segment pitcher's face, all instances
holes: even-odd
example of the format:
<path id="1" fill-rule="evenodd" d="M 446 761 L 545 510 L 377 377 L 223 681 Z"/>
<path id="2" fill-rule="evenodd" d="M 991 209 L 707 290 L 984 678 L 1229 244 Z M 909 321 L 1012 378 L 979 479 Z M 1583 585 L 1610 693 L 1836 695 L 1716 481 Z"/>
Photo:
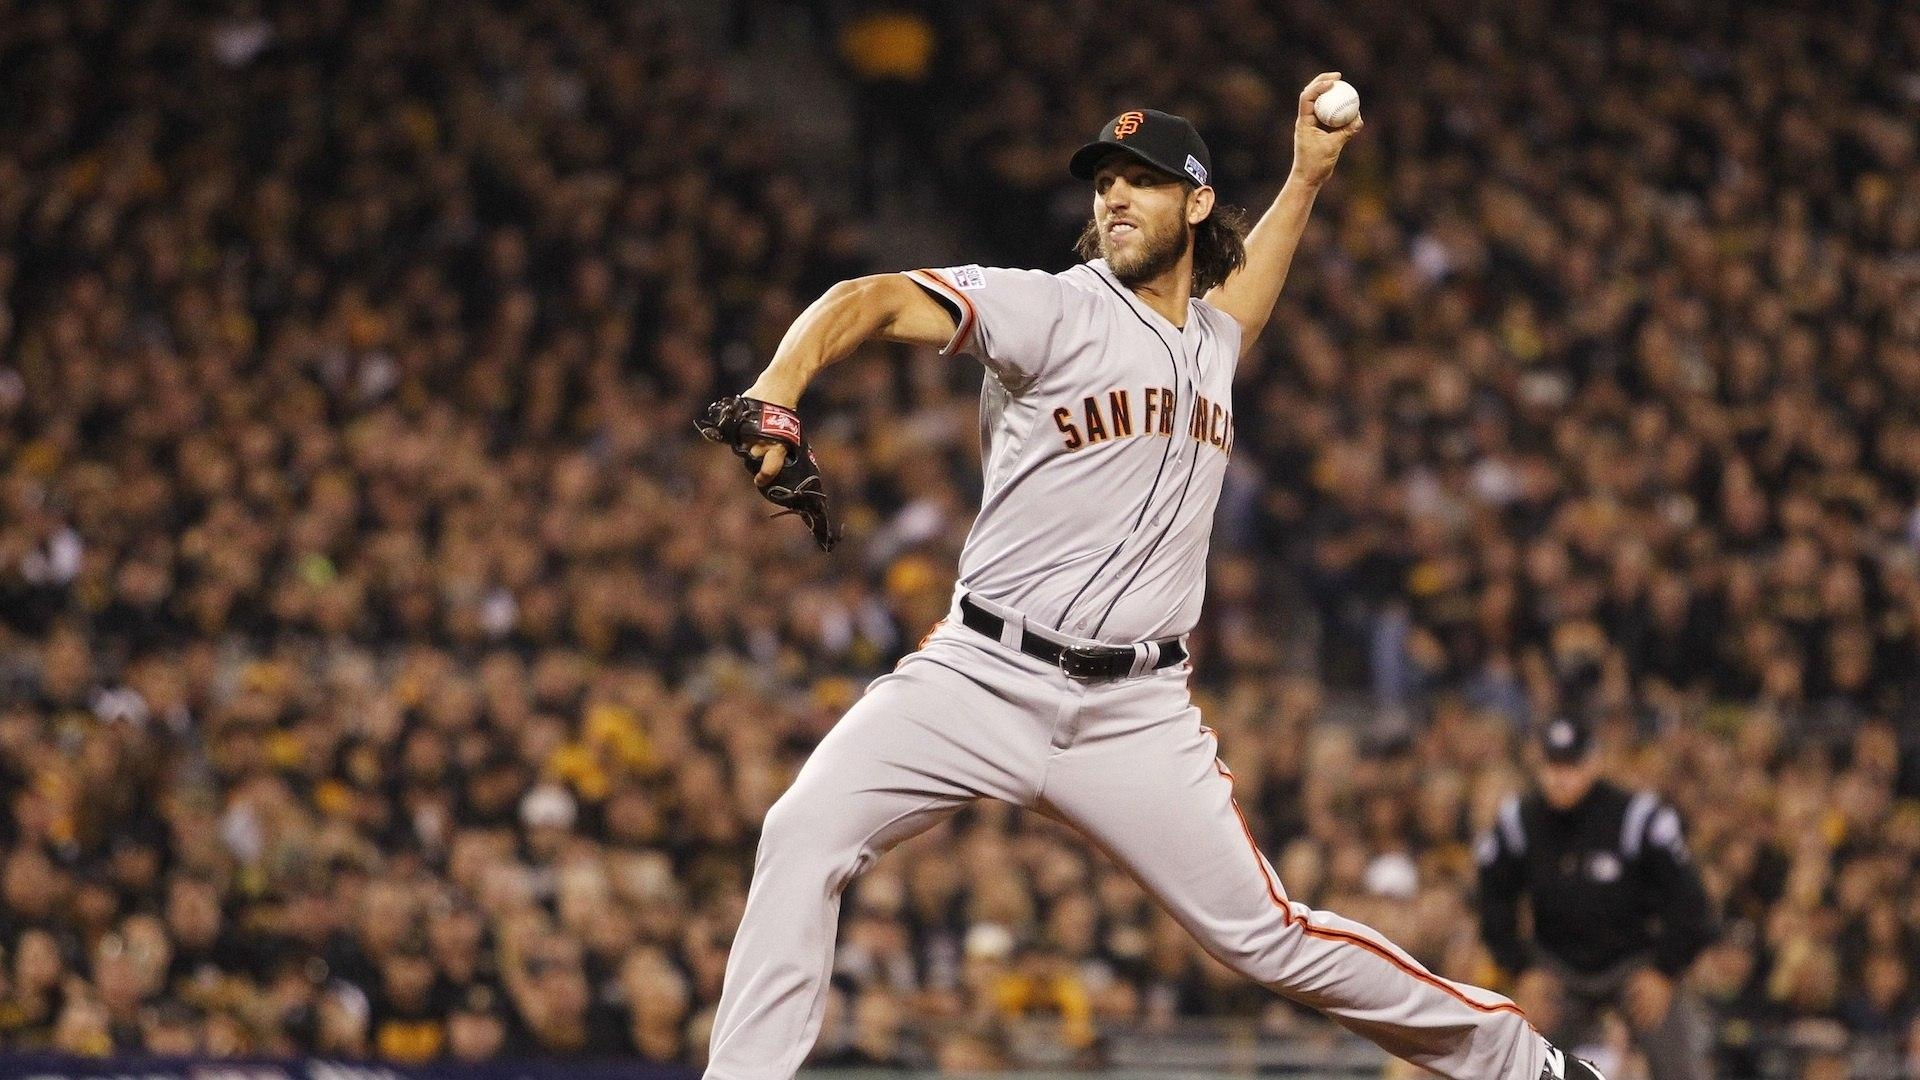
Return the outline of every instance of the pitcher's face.
<path id="1" fill-rule="evenodd" d="M 1100 168 L 1095 177 L 1094 220 L 1101 256 L 1121 281 L 1129 286 L 1155 279 L 1175 267 L 1191 243 L 1192 225 L 1190 215 L 1198 190 L 1146 164 L 1118 156 Z"/>

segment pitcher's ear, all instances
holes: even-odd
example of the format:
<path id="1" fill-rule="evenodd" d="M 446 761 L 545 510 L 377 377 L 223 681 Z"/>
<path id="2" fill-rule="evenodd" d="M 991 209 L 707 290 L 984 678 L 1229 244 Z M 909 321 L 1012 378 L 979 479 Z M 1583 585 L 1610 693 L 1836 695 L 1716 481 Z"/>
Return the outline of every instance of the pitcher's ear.
<path id="1" fill-rule="evenodd" d="M 1202 186 L 1194 189 L 1189 200 L 1187 217 L 1190 225 L 1197 225 L 1209 217 L 1215 204 L 1216 195 L 1214 189 L 1209 186 Z"/>

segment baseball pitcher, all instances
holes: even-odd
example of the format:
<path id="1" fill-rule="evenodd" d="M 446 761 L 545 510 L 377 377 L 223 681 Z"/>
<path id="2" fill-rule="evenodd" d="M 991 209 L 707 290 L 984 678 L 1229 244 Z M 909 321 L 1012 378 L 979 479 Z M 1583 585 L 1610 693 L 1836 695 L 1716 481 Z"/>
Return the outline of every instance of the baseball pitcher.
<path id="1" fill-rule="evenodd" d="M 1214 738 L 1189 699 L 1185 637 L 1199 617 L 1212 518 L 1237 427 L 1231 392 L 1235 368 L 1267 323 L 1315 198 L 1361 120 L 1330 130 L 1315 121 L 1313 102 L 1339 78 L 1322 73 L 1300 93 L 1291 177 L 1247 236 L 1216 211 L 1209 150 L 1185 119 L 1150 110 L 1124 112 L 1071 157 L 1070 173 L 1092 184 L 1092 219 L 1080 242 L 1085 262 L 1061 273 L 962 266 L 867 277 L 838 284 L 803 313 L 747 393 L 715 403 L 700 428 L 740 454 L 766 497 L 801 517 L 824 549 L 838 538 L 827 494 L 794 408 L 814 374 L 874 338 L 974 355 L 986 367 L 981 414 L 985 479 L 982 507 L 964 547 L 952 610 L 921 647 L 871 687 L 822 742 L 766 819 L 746 910 L 730 954 L 706 1075 L 713 1080 L 785 1080 L 797 1071 L 820 1030 L 842 890 L 883 852 L 975 799 L 1001 799 L 1068 823 L 1121 864 L 1218 959 L 1283 996 L 1315 1008 L 1401 1057 L 1451 1078 L 1526 1080 L 1599 1075 L 1542 1039 L 1509 999 L 1436 976 L 1370 928 L 1293 901 L 1245 827 Z"/>

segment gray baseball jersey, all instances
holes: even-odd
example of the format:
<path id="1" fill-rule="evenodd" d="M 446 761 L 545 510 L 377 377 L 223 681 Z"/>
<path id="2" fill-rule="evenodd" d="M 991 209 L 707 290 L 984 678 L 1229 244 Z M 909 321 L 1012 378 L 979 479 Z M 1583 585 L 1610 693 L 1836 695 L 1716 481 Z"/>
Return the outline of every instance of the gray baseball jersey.
<path id="1" fill-rule="evenodd" d="M 981 410 L 985 479 L 983 506 L 963 552 L 952 613 L 913 654 L 871 685 L 816 749 L 763 824 L 753 880 L 714 1019 L 707 1080 L 786 1080 L 794 1075 L 821 1030 L 842 889 L 885 851 L 977 798 L 1000 799 L 1071 824 L 1126 869 L 1222 963 L 1443 1076 L 1481 1080 L 1530 1080 L 1557 1075 L 1555 1052 L 1505 997 L 1439 977 L 1368 927 L 1289 899 L 1233 802 L 1231 776 L 1187 691 L 1188 666 L 1154 639 L 1184 634 L 1198 619 L 1212 516 L 1234 439 L 1230 392 L 1242 331 L 1229 315 L 1194 299 L 1179 327 L 1151 310 L 1098 261 L 1058 274 L 966 266 L 909 273 L 953 312 L 958 327 L 944 351 L 972 353 L 988 366 Z M 1137 659 L 1126 677 L 1075 679 L 1028 647 L 1029 635 L 1056 646 L 1133 645 Z M 963 602 L 993 619 L 965 621 Z"/>
<path id="2" fill-rule="evenodd" d="M 966 266 L 908 272 L 911 278 L 943 300 L 957 315 L 957 330 L 943 351 L 972 353 L 988 367 L 980 409 L 985 488 L 981 508 L 960 559 L 959 585 L 1065 634 L 1114 644 L 1175 636 L 1191 630 L 1200 612 L 1212 519 L 1234 438 L 1230 393 L 1242 335 L 1237 321 L 1201 299 L 1191 299 L 1185 326 L 1175 326 L 1135 296 L 1100 259 L 1059 273 Z"/>

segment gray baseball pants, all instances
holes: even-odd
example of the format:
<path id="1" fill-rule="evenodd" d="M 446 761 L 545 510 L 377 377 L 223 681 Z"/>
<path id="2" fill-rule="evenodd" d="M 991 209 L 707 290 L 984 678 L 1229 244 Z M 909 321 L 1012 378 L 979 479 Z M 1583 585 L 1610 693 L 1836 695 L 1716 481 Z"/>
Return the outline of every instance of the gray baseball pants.
<path id="1" fill-rule="evenodd" d="M 799 1068 L 820 1031 L 843 888 L 885 851 L 977 798 L 997 799 L 1049 815 L 1074 827 L 1126 869 L 1217 959 L 1288 999 L 1313 1007 L 1396 1055 L 1447 1077 L 1475 1080 L 1539 1080 L 1547 1045 L 1508 998 L 1435 976 L 1393 944 L 1361 924 L 1287 900 L 1274 869 L 1256 848 L 1232 795 L 1231 777 L 1188 694 L 1185 664 L 1121 680 L 1081 683 L 1017 649 L 1019 616 L 991 607 L 1009 621 L 1000 643 L 948 620 L 891 673 L 878 679 L 830 732 L 765 819 L 746 910 L 731 949 L 712 1037 L 708 1080 L 788 1080 Z"/>

